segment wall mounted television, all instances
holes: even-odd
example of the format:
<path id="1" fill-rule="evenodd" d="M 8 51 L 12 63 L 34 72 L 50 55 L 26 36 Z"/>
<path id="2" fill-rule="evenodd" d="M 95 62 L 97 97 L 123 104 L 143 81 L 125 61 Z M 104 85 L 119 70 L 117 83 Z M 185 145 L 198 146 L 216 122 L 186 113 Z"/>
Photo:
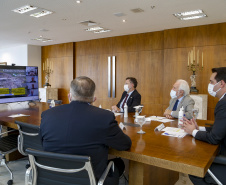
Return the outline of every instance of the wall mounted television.
<path id="1" fill-rule="evenodd" d="M 0 65 L 0 103 L 5 103 L 18 102 L 39 100 L 38 79 L 38 67 L 30 66 L 12 66 Z"/>

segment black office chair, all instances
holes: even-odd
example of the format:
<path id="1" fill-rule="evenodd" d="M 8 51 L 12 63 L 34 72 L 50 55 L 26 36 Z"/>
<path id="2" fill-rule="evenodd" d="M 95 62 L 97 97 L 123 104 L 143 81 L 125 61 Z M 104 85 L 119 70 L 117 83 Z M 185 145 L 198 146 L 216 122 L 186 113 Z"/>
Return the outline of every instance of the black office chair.
<path id="1" fill-rule="evenodd" d="M 218 164 L 225 165 L 225 169 L 226 167 L 226 157 L 224 156 L 216 156 L 213 162 L 214 163 Z M 219 179 L 212 173 L 210 169 L 207 170 L 207 171 L 209 174 L 214 180 L 218 185 L 223 185 L 223 183 L 221 183 Z"/>
<path id="2" fill-rule="evenodd" d="M 27 169 L 26 174 L 25 181 L 25 185 L 31 184 L 34 185 L 38 184 L 39 185 L 63 185 L 96 185 L 96 181 L 95 177 L 91 163 L 91 160 L 89 156 L 72 155 L 67 154 L 63 154 L 48 152 L 35 150 L 30 148 L 26 150 L 28 154 L 31 167 Z M 98 185 L 102 185 L 103 184 L 108 173 L 111 168 L 115 169 L 114 168 L 114 164 L 111 160 L 98 182 Z M 29 177 L 32 176 L 32 178 Z"/>
<path id="3" fill-rule="evenodd" d="M 26 123 L 18 121 L 15 121 L 16 125 L 17 124 L 19 132 L 18 141 L 18 149 L 21 154 L 26 156 L 26 150 L 27 148 L 31 148 L 39 150 L 42 150 L 42 146 L 41 139 L 39 135 L 39 126 Z"/>
<path id="4" fill-rule="evenodd" d="M 41 139 L 39 135 L 39 126 L 34 125 L 18 121 L 15 121 L 16 125 L 17 124 L 19 132 L 18 141 L 18 151 L 23 155 L 27 156 L 26 150 L 27 148 L 31 148 L 39 150 L 42 150 L 42 146 Z M 26 169 L 27 168 L 31 165 L 27 164 L 29 165 L 26 165 Z"/>
<path id="5" fill-rule="evenodd" d="M 1 165 L 6 167 L 10 174 L 10 179 L 7 183 L 8 185 L 12 185 L 13 183 L 13 174 L 12 172 L 7 165 L 7 164 L 6 160 L 5 155 L 13 152 L 17 150 L 17 143 L 18 131 L 16 130 L 10 130 L 5 132 L 4 132 L 0 134 L 0 154 L 2 155 L 1 164 Z M 4 135 L 7 134 L 9 135 Z"/>

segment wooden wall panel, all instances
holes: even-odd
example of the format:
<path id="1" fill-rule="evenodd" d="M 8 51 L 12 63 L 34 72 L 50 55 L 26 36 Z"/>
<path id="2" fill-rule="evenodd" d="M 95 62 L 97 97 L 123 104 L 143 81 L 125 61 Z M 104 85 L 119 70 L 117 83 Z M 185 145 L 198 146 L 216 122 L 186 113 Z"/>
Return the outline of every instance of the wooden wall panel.
<path id="1" fill-rule="evenodd" d="M 48 59 L 48 60 L 53 62 L 53 74 L 50 75 L 49 83 L 50 83 L 52 88 L 58 88 L 58 98 L 64 102 L 62 103 L 68 103 L 68 99 L 67 95 L 69 91 L 69 89 L 70 83 L 73 78 L 74 60 L 74 52 L 73 47 L 74 49 L 74 44 L 72 43 L 64 43 L 66 44 L 62 44 L 47 46 L 42 47 L 42 67 L 44 62 Z M 45 76 L 43 72 L 42 79 L 42 83 L 44 86 L 45 80 Z"/>
<path id="2" fill-rule="evenodd" d="M 191 72 L 187 71 L 187 54 L 194 46 L 204 53 L 204 70 L 197 73 L 197 87 L 202 94 L 207 94 L 207 88 L 209 81 L 209 77 L 211 73 L 211 68 L 216 67 L 226 66 L 226 23 L 207 25 L 192 27 L 167 30 L 157 32 L 137 34 L 78 42 L 73 45 L 73 43 L 43 47 L 42 54 L 42 60 L 49 58 L 54 59 L 55 63 L 54 70 L 61 74 L 61 79 L 51 83 L 63 90 L 60 91 L 61 97 L 68 89 L 64 85 L 75 76 L 85 75 L 91 77 L 95 82 L 97 86 L 96 95 L 98 100 L 93 104 L 97 106 L 101 104 L 103 108 L 109 108 L 118 102 L 123 91 L 123 87 L 126 77 L 133 76 L 137 78 L 138 82 L 138 90 L 142 96 L 142 102 L 145 106 L 144 110 L 145 114 L 152 114 L 161 115 L 168 106 L 170 98 L 169 94 L 173 84 L 178 79 L 185 79 L 190 85 L 190 78 Z M 116 55 L 116 98 L 107 98 L 107 57 Z M 214 119 L 214 108 L 218 100 L 214 97 L 208 96 L 208 119 Z M 71 62 L 74 63 L 74 73 L 71 75 Z M 66 68 L 61 67 L 66 61 Z M 63 79 L 65 79 L 65 83 L 62 84 Z M 62 61 L 58 58 L 64 58 Z M 69 73 L 69 77 L 64 77 L 68 75 Z"/>

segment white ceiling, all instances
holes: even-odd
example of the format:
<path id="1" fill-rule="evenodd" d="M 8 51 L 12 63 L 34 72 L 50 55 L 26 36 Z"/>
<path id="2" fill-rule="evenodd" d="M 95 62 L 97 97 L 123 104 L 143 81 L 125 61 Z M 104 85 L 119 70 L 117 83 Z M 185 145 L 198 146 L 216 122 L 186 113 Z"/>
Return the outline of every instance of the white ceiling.
<path id="1" fill-rule="evenodd" d="M 82 0 L 82 4 L 77 4 L 75 0 L 0 0 L 0 49 L 26 44 L 33 45 L 40 45 L 40 46 L 79 41 L 116 36 L 157 31 L 175 28 L 186 27 L 226 22 L 226 0 Z M 28 4 L 55 12 L 50 15 L 38 18 L 30 17 L 29 14 L 18 14 L 13 12 L 14 9 Z M 182 21 L 174 17 L 172 13 L 201 9 L 206 13 L 208 17 L 196 20 Z M 111 32 L 96 34 L 83 30 L 89 27 L 79 24 L 80 21 L 90 20 L 98 23 L 99 26 L 113 30 Z M 46 38 L 54 39 L 53 41 L 44 43 L 39 41 L 35 41 L 30 39 L 39 37 L 41 35 Z M 140 8 L 145 11 L 141 13 L 134 13 L 130 10 L 135 8 Z M 122 17 L 115 16 L 114 14 L 119 12 L 123 13 L 126 15 Z M 126 19 L 126 23 L 122 23 L 122 19 Z M 50 30 L 48 31 L 39 31 L 42 29 Z M 150 8 L 155 5 L 154 9 Z"/>

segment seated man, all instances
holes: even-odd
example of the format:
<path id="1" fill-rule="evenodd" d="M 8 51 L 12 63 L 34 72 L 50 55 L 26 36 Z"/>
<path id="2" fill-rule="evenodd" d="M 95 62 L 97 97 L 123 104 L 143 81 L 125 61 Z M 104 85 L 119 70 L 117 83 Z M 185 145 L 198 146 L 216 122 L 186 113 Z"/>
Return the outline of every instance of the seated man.
<path id="1" fill-rule="evenodd" d="M 198 126 L 195 120 L 193 119 L 189 121 L 185 117 L 183 123 L 184 129 L 187 133 L 191 135 L 196 139 L 212 144 L 220 144 L 219 151 L 219 155 L 226 156 L 226 67 L 222 67 L 218 68 L 212 68 L 212 74 L 210 77 L 210 82 L 208 86 L 208 91 L 210 95 L 218 98 L 219 100 L 215 108 L 214 114 L 215 118 L 214 123 L 212 127 L 206 127 Z M 226 166 L 221 164 L 213 163 L 210 168 L 211 172 L 215 175 L 222 184 L 226 184 L 226 180 L 225 176 Z M 198 185 L 217 184 L 207 172 L 204 178 L 202 178 L 193 176 L 189 176 L 194 185 Z"/>
<path id="2" fill-rule="evenodd" d="M 55 107 L 43 112 L 40 128 L 40 133 L 44 150 L 47 151 L 66 154 L 86 155 L 90 156 L 95 175 L 98 181 L 108 164 L 108 148 L 110 147 L 119 150 L 128 150 L 131 146 L 131 139 L 126 135 L 123 132 L 119 127 L 114 115 L 111 111 L 106 110 L 90 105 L 95 99 L 94 94 L 95 88 L 95 84 L 89 77 L 78 77 L 71 82 L 69 97 L 70 104 L 67 104 Z M 123 173 L 124 169 L 121 169 L 117 166 L 124 167 L 123 161 L 118 157 L 114 162 L 115 165 L 114 172 L 109 174 L 104 184 L 111 185 L 118 185 L 119 177 Z"/>
<path id="3" fill-rule="evenodd" d="M 193 117 L 192 110 L 194 107 L 195 102 L 194 101 L 189 95 L 190 88 L 189 87 L 188 83 L 184 80 L 178 79 L 180 80 L 177 80 L 172 89 L 170 93 L 171 98 L 169 107 L 165 110 L 164 115 L 165 116 L 168 118 L 178 118 L 178 114 L 180 110 L 180 109 L 183 105 L 185 116 L 186 118 L 190 119 Z"/>
<path id="4" fill-rule="evenodd" d="M 135 112 L 135 108 L 132 107 L 139 105 L 140 105 L 141 101 L 141 96 L 136 89 L 138 83 L 136 79 L 132 77 L 127 77 L 125 82 L 124 89 L 126 91 L 124 91 L 120 100 L 117 105 L 112 106 L 112 110 L 116 112 L 124 112 L 124 107 L 125 103 L 127 104 L 128 108 L 128 112 Z"/>

